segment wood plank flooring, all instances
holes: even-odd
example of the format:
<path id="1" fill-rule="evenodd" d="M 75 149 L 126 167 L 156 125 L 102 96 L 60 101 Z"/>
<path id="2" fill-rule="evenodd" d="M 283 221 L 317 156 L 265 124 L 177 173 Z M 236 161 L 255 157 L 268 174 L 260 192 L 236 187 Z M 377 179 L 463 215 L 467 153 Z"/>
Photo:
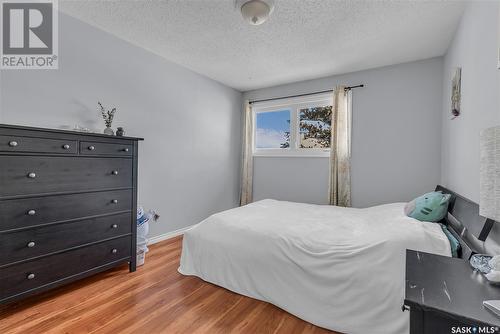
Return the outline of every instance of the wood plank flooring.
<path id="1" fill-rule="evenodd" d="M 0 306 L 0 333 L 135 333 L 284 333 L 334 333 L 305 322 L 270 304 L 236 294 L 195 277 L 184 277 L 177 272 L 181 250 L 181 236 L 151 246 L 145 264 L 134 273 L 128 273 L 128 266 L 123 266 L 118 268 L 17 303 Z"/>

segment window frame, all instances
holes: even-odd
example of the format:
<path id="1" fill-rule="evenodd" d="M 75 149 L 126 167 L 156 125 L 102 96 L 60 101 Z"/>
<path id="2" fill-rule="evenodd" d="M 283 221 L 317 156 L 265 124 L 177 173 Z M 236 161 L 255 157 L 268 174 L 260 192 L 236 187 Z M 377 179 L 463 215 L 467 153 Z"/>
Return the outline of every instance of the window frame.
<path id="1" fill-rule="evenodd" d="M 252 150 L 253 156 L 262 157 L 329 157 L 331 148 L 300 148 L 300 135 L 299 131 L 300 117 L 300 109 L 329 105 L 333 105 L 333 92 L 298 97 L 288 98 L 270 101 L 256 102 L 251 105 L 252 111 L 252 120 L 254 124 Z M 256 148 L 256 142 L 257 120 L 257 114 L 261 113 L 277 111 L 290 110 L 290 148 Z"/>

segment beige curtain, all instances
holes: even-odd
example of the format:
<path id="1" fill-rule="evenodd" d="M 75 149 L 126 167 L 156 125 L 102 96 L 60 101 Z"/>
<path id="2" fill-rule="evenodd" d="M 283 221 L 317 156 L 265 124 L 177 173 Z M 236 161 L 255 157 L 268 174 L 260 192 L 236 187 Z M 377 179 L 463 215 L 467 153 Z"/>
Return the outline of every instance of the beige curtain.
<path id="1" fill-rule="evenodd" d="M 331 152 L 330 157 L 329 198 L 329 204 L 338 206 L 351 207 L 351 188 L 350 169 L 351 147 L 351 94 L 350 90 L 346 90 L 344 86 L 337 86 L 333 91 L 334 96 L 332 112 Z"/>
<path id="2" fill-rule="evenodd" d="M 253 167 L 253 118 L 251 106 L 249 101 L 245 101 L 243 120 L 243 137 L 242 158 L 241 183 L 240 206 L 245 205 L 252 202 Z"/>

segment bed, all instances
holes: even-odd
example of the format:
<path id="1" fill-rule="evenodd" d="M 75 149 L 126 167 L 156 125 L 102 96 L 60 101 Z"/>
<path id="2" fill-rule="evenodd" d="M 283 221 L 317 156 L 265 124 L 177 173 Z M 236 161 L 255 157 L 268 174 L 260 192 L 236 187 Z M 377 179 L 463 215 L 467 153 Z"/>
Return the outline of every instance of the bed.
<path id="1" fill-rule="evenodd" d="M 363 209 L 346 208 L 271 200 L 263 200 L 241 207 L 221 212 L 211 216 L 185 233 L 179 271 L 182 275 L 193 275 L 243 295 L 269 302 L 313 324 L 343 333 L 408 333 L 409 323 L 408 313 L 400 312 L 403 303 L 405 280 L 404 273 L 406 248 L 447 256 L 451 255 L 450 242 L 438 224 L 417 221 L 404 215 L 403 210 L 405 203 L 395 203 Z"/>

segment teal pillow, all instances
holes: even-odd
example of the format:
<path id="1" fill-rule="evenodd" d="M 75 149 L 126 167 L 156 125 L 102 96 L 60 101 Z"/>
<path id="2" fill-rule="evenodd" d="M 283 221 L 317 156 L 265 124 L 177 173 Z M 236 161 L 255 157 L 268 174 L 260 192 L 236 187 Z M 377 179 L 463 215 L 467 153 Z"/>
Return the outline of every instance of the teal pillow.
<path id="1" fill-rule="evenodd" d="M 447 237 L 450 243 L 451 251 L 453 257 L 458 257 L 458 251 L 460 250 L 461 246 L 459 242 L 447 228 L 445 225 L 441 224 L 440 224 L 442 229 L 444 233 Z"/>
<path id="2" fill-rule="evenodd" d="M 404 211 L 406 215 L 413 218 L 421 221 L 432 222 L 438 222 L 442 220 L 446 215 L 448 210 L 448 206 L 451 195 L 449 194 L 444 194 L 440 191 L 438 192 L 431 192 L 423 195 L 417 198 L 406 204 Z"/>

